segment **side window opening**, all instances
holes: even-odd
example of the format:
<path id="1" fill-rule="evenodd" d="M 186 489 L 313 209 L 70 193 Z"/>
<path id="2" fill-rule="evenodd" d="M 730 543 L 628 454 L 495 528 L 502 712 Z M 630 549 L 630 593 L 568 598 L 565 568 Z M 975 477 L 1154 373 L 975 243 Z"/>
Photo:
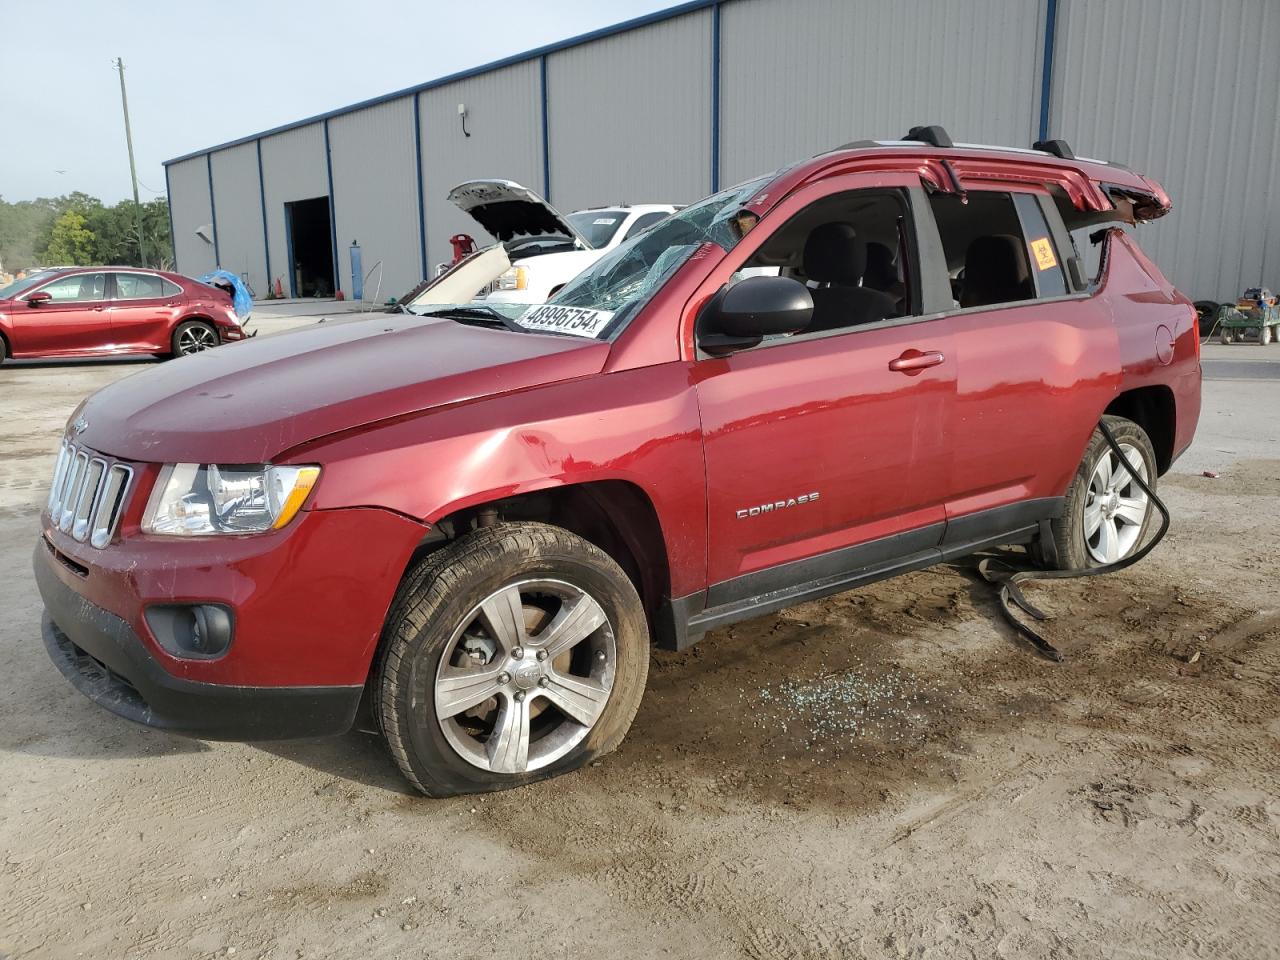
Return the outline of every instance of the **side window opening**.
<path id="1" fill-rule="evenodd" d="M 955 305 L 963 309 L 1018 302 L 1064 295 L 1067 291 L 1062 255 L 1055 243 L 1035 195 L 990 191 L 969 191 L 966 202 L 951 194 L 932 194 L 929 201 L 939 230 Z"/>
<path id="2" fill-rule="evenodd" d="M 144 299 L 159 298 L 165 295 L 165 281 L 153 275 L 141 274 L 116 273 L 116 299 Z"/>
<path id="3" fill-rule="evenodd" d="M 90 302 L 102 300 L 105 294 L 105 273 L 93 273 L 91 274 L 76 274 L 61 278 L 45 285 L 38 289 L 49 294 L 52 302 Z"/>
<path id="4" fill-rule="evenodd" d="M 818 200 L 777 228 L 762 246 L 732 275 L 731 284 L 750 276 L 771 275 L 789 276 L 809 286 L 814 303 L 814 316 L 808 329 L 788 339 L 849 328 L 920 313 L 909 262 L 908 213 L 904 198 L 896 191 L 859 190 L 842 193 Z"/>

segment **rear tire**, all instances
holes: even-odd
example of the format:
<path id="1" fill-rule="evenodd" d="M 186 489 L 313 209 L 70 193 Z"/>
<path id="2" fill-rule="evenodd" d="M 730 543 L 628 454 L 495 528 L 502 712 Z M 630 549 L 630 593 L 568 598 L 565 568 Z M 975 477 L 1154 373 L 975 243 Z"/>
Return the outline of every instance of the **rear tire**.
<path id="1" fill-rule="evenodd" d="M 1198 334 L 1202 340 L 1210 334 L 1219 306 L 1216 301 L 1196 301 L 1193 305 L 1197 315 Z"/>
<path id="2" fill-rule="evenodd" d="M 1232 343 L 1234 338 L 1233 330 L 1224 327 L 1219 330 L 1219 342 L 1224 345 Z"/>
<path id="3" fill-rule="evenodd" d="M 7 343 L 4 337 L 0 335 L 0 364 L 3 364 L 8 357 Z"/>
<path id="4" fill-rule="evenodd" d="M 1100 432 L 1095 430 L 1067 494 L 1063 515 L 1051 522 L 1060 570 L 1081 570 L 1102 566 L 1123 559 L 1139 549 L 1146 539 L 1155 511 L 1149 499 L 1116 460 L 1115 455 Z M 1103 419 L 1126 455 L 1139 469 L 1149 487 L 1155 490 L 1157 468 L 1154 449 L 1145 431 L 1133 421 L 1107 414 Z"/>
<path id="5" fill-rule="evenodd" d="M 405 777 L 425 795 L 439 797 L 507 789 L 569 772 L 616 748 L 632 723 L 642 697 L 648 668 L 649 638 L 643 608 L 633 584 L 615 561 L 596 546 L 559 527 L 521 522 L 485 527 L 428 556 L 405 577 L 384 627 L 381 655 L 373 676 L 374 706 L 390 750 Z"/>
<path id="6" fill-rule="evenodd" d="M 1274 335 L 1272 326 L 1264 326 L 1261 328 L 1259 341 L 1262 346 L 1268 345 L 1272 342 Z"/>
<path id="7" fill-rule="evenodd" d="M 189 320 L 178 325 L 171 336 L 172 356 L 177 357 L 190 355 L 218 346 L 220 341 L 217 329 L 205 321 Z"/>

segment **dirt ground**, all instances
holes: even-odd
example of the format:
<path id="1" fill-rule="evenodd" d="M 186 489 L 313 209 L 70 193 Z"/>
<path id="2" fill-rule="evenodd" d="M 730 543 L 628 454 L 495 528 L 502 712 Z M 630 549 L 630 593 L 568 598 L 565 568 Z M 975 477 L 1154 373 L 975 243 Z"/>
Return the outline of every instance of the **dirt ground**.
<path id="1" fill-rule="evenodd" d="M 39 636 L 41 606 L 28 565 L 57 435 L 81 395 L 140 368 L 131 363 L 5 365 L 0 380 L 0 738 L 0 957 L 620 957 L 871 958 L 1278 957 L 1280 944 L 1280 347 L 1207 347 L 1205 411 L 1196 445 L 1161 484 L 1175 520 L 1169 537 L 1145 563 L 1114 577 L 1031 587 L 1032 599 L 1057 613 L 1045 634 L 1067 654 L 1061 665 L 1034 658 L 999 618 L 990 592 L 965 564 L 919 573 L 715 632 L 686 654 L 655 653 L 646 700 L 621 750 L 575 776 L 487 798 L 429 801 L 409 793 L 379 739 L 358 732 L 335 740 L 256 745 L 196 743 L 146 730 L 108 716 L 72 690 L 46 658 Z"/>

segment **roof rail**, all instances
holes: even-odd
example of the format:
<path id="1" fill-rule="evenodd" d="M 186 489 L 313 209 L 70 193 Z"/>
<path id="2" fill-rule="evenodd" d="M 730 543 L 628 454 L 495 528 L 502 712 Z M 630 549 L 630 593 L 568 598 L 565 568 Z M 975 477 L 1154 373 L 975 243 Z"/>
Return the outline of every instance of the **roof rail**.
<path id="1" fill-rule="evenodd" d="M 949 134 L 941 125 L 913 126 L 902 139 L 906 141 L 919 141 L 940 148 L 952 148 L 954 144 Z"/>
<path id="2" fill-rule="evenodd" d="M 1032 149 L 1050 154 L 1061 159 L 1070 160 L 1076 159 L 1075 155 L 1066 141 L 1061 139 L 1035 141 L 1032 145 Z"/>

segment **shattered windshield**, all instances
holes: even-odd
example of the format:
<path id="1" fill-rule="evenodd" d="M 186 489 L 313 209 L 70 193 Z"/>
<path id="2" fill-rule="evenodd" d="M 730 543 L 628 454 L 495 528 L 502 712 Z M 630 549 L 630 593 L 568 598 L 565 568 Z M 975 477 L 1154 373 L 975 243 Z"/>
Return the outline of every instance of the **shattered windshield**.
<path id="1" fill-rule="evenodd" d="M 599 338 L 620 330 L 693 253 L 705 242 L 712 242 L 728 253 L 742 237 L 731 221 L 741 208 L 772 178 L 765 177 L 738 185 L 686 208 L 644 232 L 628 240 L 572 280 L 540 309 L 530 310 L 528 320 L 516 318 L 523 326 L 554 330 L 551 324 L 559 323 L 564 331 Z"/>

